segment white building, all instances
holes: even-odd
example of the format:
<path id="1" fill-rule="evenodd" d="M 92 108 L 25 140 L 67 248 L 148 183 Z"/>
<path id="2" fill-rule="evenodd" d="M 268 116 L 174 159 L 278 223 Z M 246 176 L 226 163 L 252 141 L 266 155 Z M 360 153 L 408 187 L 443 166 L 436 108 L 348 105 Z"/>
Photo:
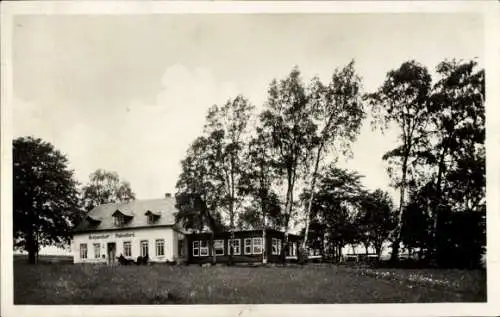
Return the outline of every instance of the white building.
<path id="1" fill-rule="evenodd" d="M 175 199 L 168 195 L 164 199 L 136 200 L 127 203 L 105 204 L 97 207 L 90 211 L 86 217 L 75 229 L 71 243 L 74 263 L 111 263 L 117 261 L 117 257 L 121 255 L 131 260 L 136 260 L 138 256 L 148 256 L 150 261 L 157 262 L 174 261 L 181 253 L 183 246 L 184 234 L 182 229 L 176 225 L 175 218 L 176 209 L 175 204 Z"/>

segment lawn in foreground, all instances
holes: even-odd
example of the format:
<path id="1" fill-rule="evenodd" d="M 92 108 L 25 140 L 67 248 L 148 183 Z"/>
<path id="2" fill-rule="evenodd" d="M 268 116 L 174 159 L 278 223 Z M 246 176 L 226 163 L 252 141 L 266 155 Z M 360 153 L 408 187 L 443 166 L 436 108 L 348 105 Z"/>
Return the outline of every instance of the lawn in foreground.
<path id="1" fill-rule="evenodd" d="M 485 273 L 478 271 L 457 273 L 453 275 L 469 274 L 466 284 L 430 284 L 424 280 L 420 281 L 378 274 L 358 268 L 348 268 L 332 265 L 318 265 L 275 267 L 229 267 L 222 265 L 205 268 L 196 265 L 184 266 L 153 265 L 149 266 L 115 266 L 93 265 L 50 264 L 29 265 L 18 261 L 14 266 L 14 304 L 33 304 L 37 305 L 76 304 L 279 304 L 290 303 L 301 304 L 324 303 L 367 303 L 462 302 L 485 301 L 485 287 L 476 287 L 487 283 Z M 471 286 L 469 280 L 478 283 Z"/>

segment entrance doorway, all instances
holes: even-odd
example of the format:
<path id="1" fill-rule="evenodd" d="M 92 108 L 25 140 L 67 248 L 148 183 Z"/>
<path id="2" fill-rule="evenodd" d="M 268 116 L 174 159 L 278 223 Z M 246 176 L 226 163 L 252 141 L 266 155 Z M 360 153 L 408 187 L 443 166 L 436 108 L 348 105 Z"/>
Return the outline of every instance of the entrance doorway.
<path id="1" fill-rule="evenodd" d="M 111 242 L 107 244 L 107 248 L 108 264 L 112 264 L 115 263 L 116 259 L 116 243 L 112 242 Z"/>

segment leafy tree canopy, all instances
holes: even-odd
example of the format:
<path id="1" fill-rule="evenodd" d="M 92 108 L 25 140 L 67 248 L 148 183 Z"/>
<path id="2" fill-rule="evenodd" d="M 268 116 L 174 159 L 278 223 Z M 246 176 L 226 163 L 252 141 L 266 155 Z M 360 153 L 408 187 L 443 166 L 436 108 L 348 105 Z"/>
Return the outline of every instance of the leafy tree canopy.
<path id="1" fill-rule="evenodd" d="M 86 210 L 89 211 L 99 205 L 109 203 L 126 202 L 135 199 L 135 195 L 131 188 L 130 184 L 126 181 L 120 181 L 119 175 L 115 172 L 106 171 L 102 169 L 98 169 L 89 176 L 90 180 L 88 184 L 83 187 L 83 204 Z"/>
<path id="2" fill-rule="evenodd" d="M 15 247 L 29 252 L 29 262 L 34 263 L 40 247 L 54 244 L 62 246 L 68 242 L 71 236 L 71 229 L 73 224 L 79 216 L 79 205 L 77 183 L 74 179 L 73 171 L 69 169 L 67 157 L 58 150 L 51 144 L 38 138 L 30 137 L 21 137 L 13 141 L 13 228 Z"/>

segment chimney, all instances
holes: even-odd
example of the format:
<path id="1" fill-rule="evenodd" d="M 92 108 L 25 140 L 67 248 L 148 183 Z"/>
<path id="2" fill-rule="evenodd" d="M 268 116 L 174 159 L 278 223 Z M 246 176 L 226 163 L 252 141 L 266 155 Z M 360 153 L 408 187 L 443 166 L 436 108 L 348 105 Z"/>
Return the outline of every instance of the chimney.
<path id="1" fill-rule="evenodd" d="M 171 198 L 172 197 L 171 193 L 165 193 L 165 198 Z"/>

